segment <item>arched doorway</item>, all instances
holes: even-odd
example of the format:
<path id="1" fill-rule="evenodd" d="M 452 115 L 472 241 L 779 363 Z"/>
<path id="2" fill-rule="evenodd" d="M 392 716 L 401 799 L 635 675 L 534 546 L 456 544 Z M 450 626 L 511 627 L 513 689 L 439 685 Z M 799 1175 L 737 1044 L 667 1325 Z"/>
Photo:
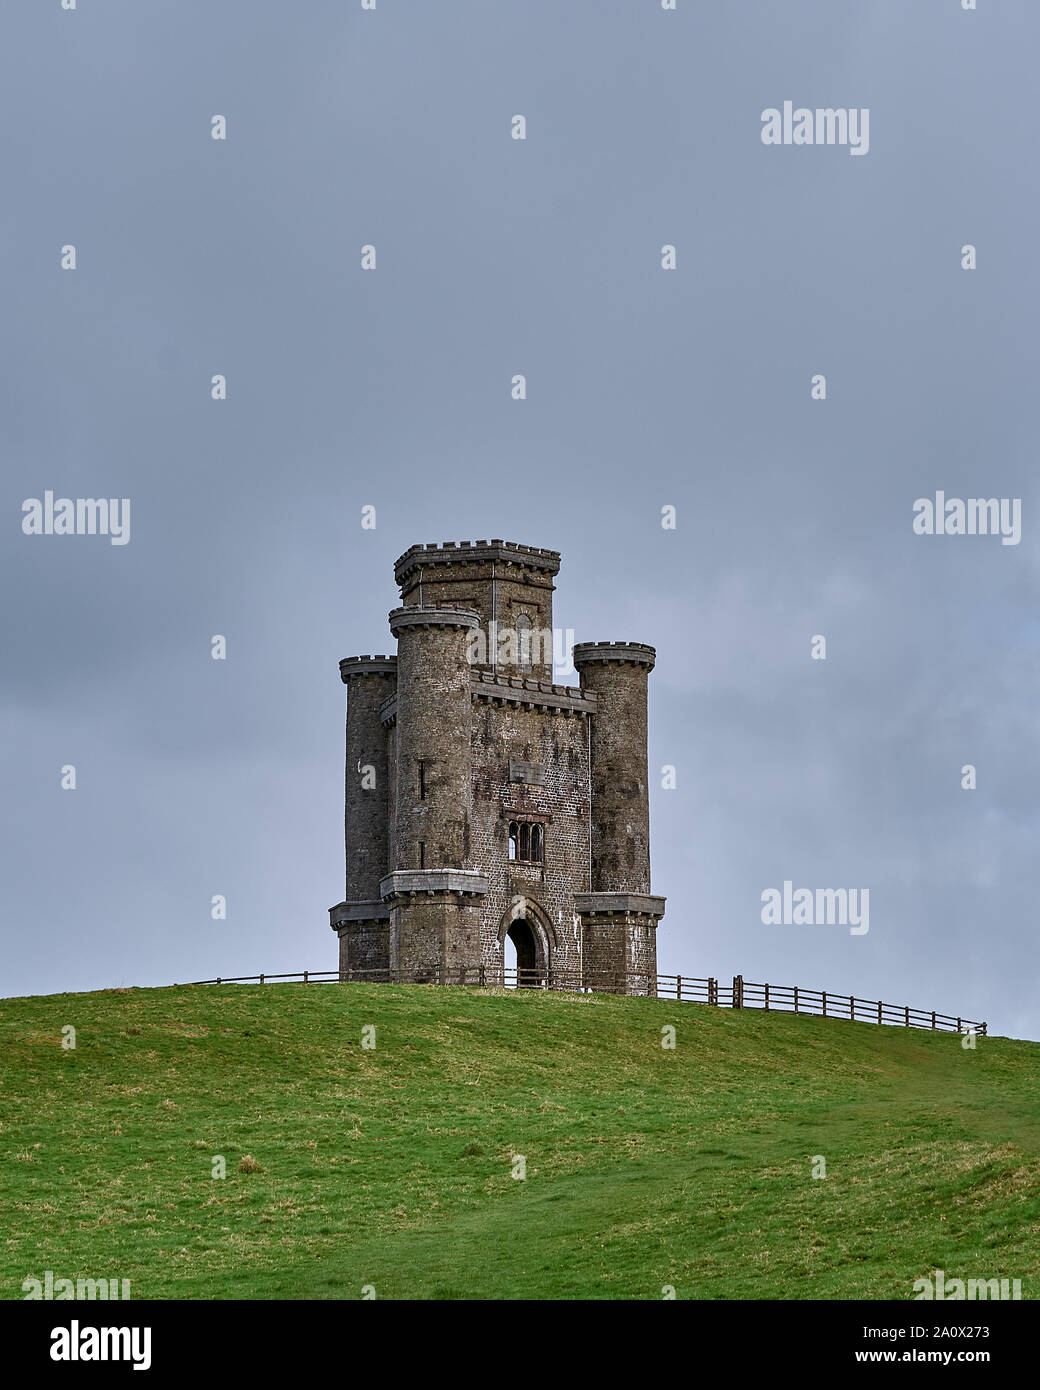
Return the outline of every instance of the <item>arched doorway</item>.
<path id="1" fill-rule="evenodd" d="M 511 988 L 518 982 L 521 987 L 548 988 L 553 952 L 557 943 L 551 921 L 540 905 L 527 896 L 519 895 L 512 900 L 499 925 L 498 937 L 501 965 L 507 973 L 504 982 Z"/>
<path id="2" fill-rule="evenodd" d="M 538 955 L 537 942 L 534 931 L 526 918 L 521 917 L 513 921 L 508 930 L 504 944 L 504 962 L 507 975 L 507 984 L 515 983 L 518 988 L 536 987 L 540 981 L 537 976 L 538 966 Z M 515 977 L 509 974 L 513 967 L 516 972 Z"/>

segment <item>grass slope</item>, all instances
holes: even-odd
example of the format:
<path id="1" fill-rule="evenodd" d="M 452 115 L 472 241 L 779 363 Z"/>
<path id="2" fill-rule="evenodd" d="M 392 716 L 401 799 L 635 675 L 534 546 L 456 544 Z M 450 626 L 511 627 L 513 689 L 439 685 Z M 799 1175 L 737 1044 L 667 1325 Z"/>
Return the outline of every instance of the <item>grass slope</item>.
<path id="1" fill-rule="evenodd" d="M 380 1298 L 660 1298 L 666 1284 L 681 1298 L 911 1298 L 913 1281 L 940 1266 L 950 1277 L 1021 1278 L 1026 1299 L 1040 1290 L 1040 1044 L 988 1037 L 966 1051 L 956 1035 L 642 999 L 390 986 L 285 984 L 162 989 L 0 1000 L 0 1297 L 20 1299 L 26 1276 L 130 1278 L 133 1298 L 358 1298 L 369 1284 Z M 76 1027 L 76 1050 L 61 1049 L 61 1028 Z M 824 1155 L 827 1178 L 811 1178 L 811 1156 Z M 661 1048 L 661 1028 L 676 1026 L 676 1049 Z M 513 1154 L 526 1157 L 526 1179 L 511 1177 Z M 376 1027 L 376 1050 L 361 1048 L 364 1026 Z M 226 1178 L 211 1177 L 214 1155 L 226 1158 Z M 240 1171 L 246 1154 L 260 1169 Z"/>

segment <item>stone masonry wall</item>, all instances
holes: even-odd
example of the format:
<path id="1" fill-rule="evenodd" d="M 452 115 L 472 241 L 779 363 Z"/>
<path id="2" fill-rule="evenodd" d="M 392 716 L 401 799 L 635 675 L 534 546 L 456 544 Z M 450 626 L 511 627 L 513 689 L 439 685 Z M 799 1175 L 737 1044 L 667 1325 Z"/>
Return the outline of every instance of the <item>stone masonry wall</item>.
<path id="1" fill-rule="evenodd" d="M 339 970 L 345 979 L 350 971 L 359 972 L 384 971 L 388 969 L 390 948 L 389 941 L 390 924 L 389 920 L 382 922 L 371 922 L 348 925 L 339 931 Z"/>
<path id="2" fill-rule="evenodd" d="M 406 982 L 436 981 L 441 970 L 449 976 L 461 968 L 472 970 L 479 962 L 481 923 L 479 904 L 451 894 L 423 894 L 401 899 L 392 909 L 391 964 L 397 968 Z"/>
<path id="3" fill-rule="evenodd" d="M 568 715 L 475 700 L 472 712 L 472 750 L 473 768 L 472 833 L 474 862 L 490 881 L 484 902 L 481 933 L 484 964 L 495 967 L 503 963 L 497 935 L 503 918 L 518 894 L 533 898 L 551 924 L 552 964 L 568 972 L 580 970 L 580 935 L 573 906 L 574 893 L 589 891 L 589 816 L 588 717 L 580 714 Z M 504 808 L 552 815 L 545 829 L 545 862 L 541 867 L 511 863 L 508 857 L 508 816 L 502 813 Z M 544 785 L 528 785 L 510 781 L 510 760 L 541 766 Z"/>
<path id="4" fill-rule="evenodd" d="M 470 777 L 470 673 L 466 655 L 466 627 L 441 625 L 432 619 L 429 627 L 400 624 L 398 633 L 397 709 L 395 763 L 396 802 L 395 869 L 471 867 L 469 807 Z"/>
<path id="5" fill-rule="evenodd" d="M 385 875 L 388 856 L 388 776 L 385 732 L 380 722 L 379 711 L 381 704 L 396 691 L 396 674 L 392 671 L 351 675 L 348 666 L 345 678 L 348 687 L 345 778 L 346 901 L 379 901 L 379 881 Z"/>
<path id="6" fill-rule="evenodd" d="M 656 993 L 656 926 L 649 918 L 634 913 L 610 913 L 596 916 L 586 915 L 584 920 L 586 981 L 590 987 L 600 992 L 620 991 L 635 994 Z"/>

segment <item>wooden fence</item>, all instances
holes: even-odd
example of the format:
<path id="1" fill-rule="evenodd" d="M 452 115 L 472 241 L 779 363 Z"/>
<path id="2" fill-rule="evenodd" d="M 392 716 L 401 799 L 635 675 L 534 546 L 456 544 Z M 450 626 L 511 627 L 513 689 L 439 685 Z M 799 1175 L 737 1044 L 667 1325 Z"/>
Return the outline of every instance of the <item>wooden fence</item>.
<path id="1" fill-rule="evenodd" d="M 987 1023 L 955 1016 L 833 992 L 747 981 L 736 975 L 728 986 L 714 978 L 638 973 L 629 974 L 525 970 L 482 966 L 451 970 L 445 969 L 406 973 L 384 970 L 312 971 L 232 977 L 189 982 L 194 985 L 273 982 L 278 981 L 310 983 L 389 983 L 560 990 L 572 992 L 640 995 L 735 1009 L 750 1008 L 807 1014 L 939 1031 L 987 1035 Z"/>

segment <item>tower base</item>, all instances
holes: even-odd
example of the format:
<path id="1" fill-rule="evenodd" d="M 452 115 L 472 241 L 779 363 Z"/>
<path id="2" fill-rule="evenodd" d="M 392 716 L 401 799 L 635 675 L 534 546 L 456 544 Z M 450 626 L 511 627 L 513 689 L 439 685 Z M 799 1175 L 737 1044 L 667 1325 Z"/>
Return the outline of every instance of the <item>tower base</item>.
<path id="1" fill-rule="evenodd" d="M 381 895 L 390 912 L 389 960 L 392 979 L 405 983 L 477 984 L 482 982 L 481 921 L 483 900 L 489 887 L 486 877 L 472 870 L 446 869 L 396 870 L 380 882 Z"/>
<path id="2" fill-rule="evenodd" d="M 585 988 L 598 992 L 657 997 L 656 929 L 665 909 L 665 898 L 650 895 L 608 892 L 575 895 L 575 908 L 581 917 L 583 944 L 583 983 Z"/>
<path id="3" fill-rule="evenodd" d="M 389 908 L 381 901 L 369 902 L 343 902 L 330 909 L 330 925 L 339 937 L 339 965 L 340 979 L 380 982 L 389 978 L 391 914 Z"/>

